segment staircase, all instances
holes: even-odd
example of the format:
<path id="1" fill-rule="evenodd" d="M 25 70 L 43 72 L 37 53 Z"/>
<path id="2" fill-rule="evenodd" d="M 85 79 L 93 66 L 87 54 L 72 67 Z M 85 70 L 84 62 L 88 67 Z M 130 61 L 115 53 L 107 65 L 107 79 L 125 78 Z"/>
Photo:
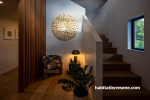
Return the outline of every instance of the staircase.
<path id="1" fill-rule="evenodd" d="M 123 61 L 123 55 L 117 53 L 117 48 L 112 47 L 112 43 L 108 41 L 110 40 L 104 35 L 100 35 L 103 41 L 103 75 L 103 86 L 129 86 L 140 86 L 141 88 L 140 90 L 104 90 L 103 93 L 103 100 L 150 100 L 150 92 L 143 87 L 142 88 L 141 82 L 141 77 L 134 73 L 130 71 L 130 69 L 131 65 L 128 63 Z"/>

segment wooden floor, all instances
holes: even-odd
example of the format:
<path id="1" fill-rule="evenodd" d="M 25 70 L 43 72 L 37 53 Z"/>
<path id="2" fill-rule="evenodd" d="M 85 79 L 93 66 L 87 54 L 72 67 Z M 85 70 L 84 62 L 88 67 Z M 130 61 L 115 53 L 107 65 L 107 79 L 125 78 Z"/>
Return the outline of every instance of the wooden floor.
<path id="1" fill-rule="evenodd" d="M 56 75 L 51 77 L 44 80 L 41 80 L 31 84 L 26 90 L 24 93 L 18 93 L 18 68 L 15 69 L 2 75 L 0 75 L 0 100 L 73 100 L 73 93 L 71 92 L 66 92 L 62 90 L 61 85 L 62 84 L 57 84 L 58 79 L 62 78 L 67 77 L 65 74 L 61 75 Z M 65 73 L 65 69 L 64 72 L 62 73 Z"/>

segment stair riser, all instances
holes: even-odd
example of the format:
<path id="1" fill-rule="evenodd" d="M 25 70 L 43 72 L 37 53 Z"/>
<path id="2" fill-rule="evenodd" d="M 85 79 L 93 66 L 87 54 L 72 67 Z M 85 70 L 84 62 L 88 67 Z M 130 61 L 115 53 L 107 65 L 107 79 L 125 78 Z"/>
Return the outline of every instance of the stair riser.
<path id="1" fill-rule="evenodd" d="M 111 65 L 107 64 L 103 64 L 103 71 L 130 71 L 130 64 L 124 64 L 126 65 L 121 64 L 123 65 L 120 64 L 116 65 L 118 64 Z"/>
<path id="2" fill-rule="evenodd" d="M 146 96 L 103 96 L 103 100 L 150 100 L 150 97 Z"/>
<path id="3" fill-rule="evenodd" d="M 104 60 L 109 61 L 123 61 L 123 55 L 114 55 L 112 56 L 108 57 L 110 56 L 106 57 L 108 58 L 104 57 Z"/>
<path id="4" fill-rule="evenodd" d="M 117 49 L 115 48 L 103 48 L 103 53 L 117 53 Z"/>
<path id="5" fill-rule="evenodd" d="M 104 43 L 104 41 L 107 42 L 110 40 L 104 36 L 99 37 L 101 38 Z"/>
<path id="6" fill-rule="evenodd" d="M 104 35 L 100 35 L 101 40 L 102 39 L 105 39 L 107 37 Z"/>
<path id="7" fill-rule="evenodd" d="M 112 47 L 112 43 L 108 43 L 110 42 L 106 43 L 103 43 L 103 47 Z"/>
<path id="8" fill-rule="evenodd" d="M 103 44 L 104 43 L 108 43 L 109 41 L 109 39 L 108 38 L 104 38 L 104 40 L 102 37 Z"/>
<path id="9" fill-rule="evenodd" d="M 106 86 L 114 86 L 118 85 L 123 86 L 141 86 L 141 78 L 139 77 L 122 77 L 124 78 L 120 77 L 104 77 L 103 80 L 103 85 Z"/>

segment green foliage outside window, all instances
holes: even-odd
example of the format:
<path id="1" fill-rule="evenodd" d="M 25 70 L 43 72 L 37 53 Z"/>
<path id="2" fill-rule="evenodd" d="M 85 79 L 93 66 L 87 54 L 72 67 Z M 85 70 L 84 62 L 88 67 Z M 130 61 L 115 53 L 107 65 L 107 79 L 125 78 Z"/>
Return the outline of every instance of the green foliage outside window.
<path id="1" fill-rule="evenodd" d="M 135 38 L 136 36 L 135 43 L 135 48 L 145 49 L 144 48 L 144 18 L 136 21 L 135 20 L 135 25 L 136 31 L 135 29 L 136 33 L 135 36 L 136 34 Z"/>

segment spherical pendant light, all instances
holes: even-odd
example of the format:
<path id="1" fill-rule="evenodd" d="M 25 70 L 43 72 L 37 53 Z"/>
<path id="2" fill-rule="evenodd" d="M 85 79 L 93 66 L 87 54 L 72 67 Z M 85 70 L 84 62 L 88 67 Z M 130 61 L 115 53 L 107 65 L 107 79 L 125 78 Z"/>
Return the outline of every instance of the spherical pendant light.
<path id="1" fill-rule="evenodd" d="M 78 29 L 77 21 L 71 16 L 66 14 L 61 14 L 63 15 L 60 15 L 53 20 L 51 28 L 52 30 L 52 32 L 56 38 L 60 40 L 65 41 L 72 39 L 76 34 Z"/>

